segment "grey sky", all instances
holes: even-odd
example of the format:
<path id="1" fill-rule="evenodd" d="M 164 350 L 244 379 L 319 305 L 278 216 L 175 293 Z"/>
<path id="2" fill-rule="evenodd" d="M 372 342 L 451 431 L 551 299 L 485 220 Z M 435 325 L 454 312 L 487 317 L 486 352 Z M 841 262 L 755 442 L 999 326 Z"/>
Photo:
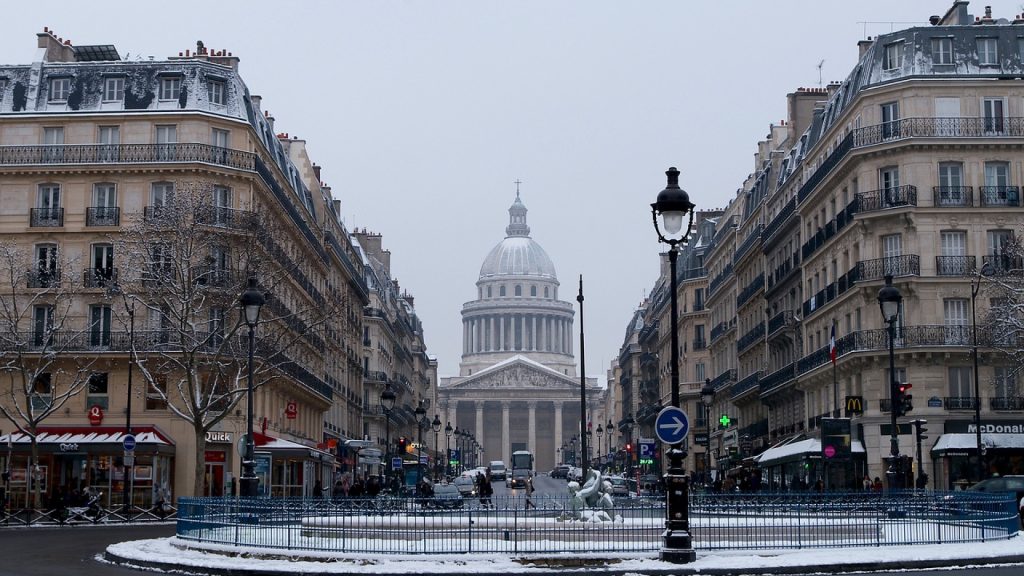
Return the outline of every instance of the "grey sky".
<path id="1" fill-rule="evenodd" d="M 379 231 L 392 255 L 393 274 L 412 295 L 425 326 L 428 351 L 438 357 L 440 375 L 456 375 L 461 351 L 461 305 L 475 298 L 475 281 L 488 250 L 502 239 L 518 178 L 534 239 L 551 255 L 562 283 L 560 298 L 573 302 L 579 274 L 584 274 L 587 372 L 603 379 L 609 362 L 617 355 L 629 317 L 657 277 L 659 248 L 651 223 L 649 205 L 665 184 L 663 172 L 671 165 L 682 170 L 681 184 L 700 209 L 725 206 L 752 168 L 756 142 L 767 134 L 769 124 L 785 118 L 785 95 L 799 87 L 817 87 L 822 59 L 822 82 L 844 79 L 856 61 L 858 39 L 920 23 L 949 9 L 952 0 L 764 1 L 730 2 L 580 0 L 292 2 L 254 0 L 182 1 L 171 3 L 50 1 L 5 11 L 0 37 L 0 63 L 23 64 L 34 59 L 35 33 L 47 26 L 76 44 L 115 44 L 122 56 L 163 58 L 194 47 L 197 40 L 240 56 L 243 80 L 276 118 L 276 130 L 302 138 L 343 207 L 347 225 Z M 979 16 L 991 4 L 994 16 L 1011 19 L 1021 10 L 1020 1 L 971 2 L 970 12 Z"/>

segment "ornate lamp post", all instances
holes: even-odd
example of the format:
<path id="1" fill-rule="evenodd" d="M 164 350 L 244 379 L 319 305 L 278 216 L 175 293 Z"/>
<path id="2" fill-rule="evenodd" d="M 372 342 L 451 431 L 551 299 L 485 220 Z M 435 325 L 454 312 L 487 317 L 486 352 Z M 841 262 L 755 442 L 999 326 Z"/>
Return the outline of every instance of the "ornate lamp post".
<path id="1" fill-rule="evenodd" d="M 980 288 L 981 278 L 991 272 L 991 263 L 986 263 L 978 274 L 972 279 L 971 296 L 973 352 L 974 408 L 974 421 L 976 432 L 977 465 L 978 481 L 984 480 L 985 475 L 981 429 L 981 403 L 979 383 L 979 369 L 976 315 L 976 298 Z"/>
<path id="2" fill-rule="evenodd" d="M 416 422 L 418 435 L 417 440 L 417 481 L 423 478 L 422 458 L 422 453 L 424 422 L 426 421 L 428 428 L 429 426 L 429 420 L 426 419 L 426 410 L 423 405 L 423 401 L 421 400 L 414 411 Z"/>
<path id="3" fill-rule="evenodd" d="M 133 370 L 132 354 L 134 350 L 134 331 L 135 297 L 124 294 L 118 283 L 114 282 L 108 289 L 108 297 L 118 295 L 122 297 L 129 320 L 129 343 L 127 369 L 127 390 L 125 432 L 126 437 L 132 435 L 131 419 L 132 413 L 132 402 L 133 386 L 132 382 Z M 133 456 L 124 457 L 124 490 L 123 499 L 126 510 L 132 504 Z"/>
<path id="4" fill-rule="evenodd" d="M 249 278 L 247 290 L 239 297 L 239 305 L 243 313 L 244 320 L 248 327 L 248 376 L 247 399 L 247 422 L 246 453 L 242 462 L 242 474 L 240 480 L 240 496 L 246 498 L 253 498 L 257 496 L 259 480 L 255 473 L 255 467 L 254 454 L 255 450 L 253 424 L 254 418 L 254 331 L 259 321 L 259 315 L 265 300 L 263 293 L 258 290 L 255 278 Z"/>
<path id="5" fill-rule="evenodd" d="M 598 440 L 598 451 L 597 455 L 598 457 L 598 467 L 601 468 L 602 458 L 603 460 L 602 440 L 602 436 L 604 432 L 603 428 L 601 424 L 599 424 L 596 431 L 597 436 Z"/>
<path id="6" fill-rule="evenodd" d="M 441 428 L 441 422 L 437 413 L 431 424 L 434 434 L 434 449 L 435 453 L 434 476 L 435 485 L 438 481 L 439 467 L 439 463 L 436 459 L 436 455 L 439 454 L 438 435 Z"/>
<path id="7" fill-rule="evenodd" d="M 454 430 L 452 426 L 450 421 L 448 421 L 444 429 L 446 438 L 446 461 L 445 465 L 446 475 L 450 477 L 452 473 L 450 461 L 451 455 L 450 443 L 452 435 Z"/>
<path id="8" fill-rule="evenodd" d="M 609 419 L 606 425 L 605 430 L 607 437 L 607 442 L 608 450 L 607 454 L 609 462 L 612 458 L 613 449 L 612 442 L 612 438 L 614 430 L 613 420 Z"/>
<path id="9" fill-rule="evenodd" d="M 466 457 L 463 448 L 463 439 L 464 433 L 462 429 L 456 428 L 455 432 L 456 442 L 456 448 L 459 453 L 459 457 L 458 464 L 459 468 L 455 473 L 460 473 L 465 470 L 465 465 Z"/>
<path id="10" fill-rule="evenodd" d="M 890 464 L 886 473 L 889 484 L 890 490 L 902 488 L 902 474 L 899 450 L 897 416 L 899 408 L 898 403 L 900 401 L 894 362 L 894 351 L 895 329 L 902 298 L 900 291 L 892 284 L 893 276 L 885 275 L 885 285 L 879 290 L 878 299 L 883 319 L 888 325 L 889 353 L 889 382 L 891 425 L 890 445 Z"/>
<path id="11" fill-rule="evenodd" d="M 384 472 L 387 473 L 391 465 L 390 458 L 390 414 L 394 407 L 396 399 L 396 395 L 388 386 L 381 392 L 380 399 L 380 404 L 386 419 L 386 434 L 385 453 Z"/>
<path id="12" fill-rule="evenodd" d="M 572 463 L 573 467 L 577 465 L 576 454 L 576 443 L 577 441 L 576 436 L 573 436 L 570 441 L 570 450 Z"/>
<path id="13" fill-rule="evenodd" d="M 705 429 L 706 437 L 704 454 L 705 466 L 704 464 L 705 485 L 710 484 L 710 413 L 711 407 L 714 403 L 715 391 L 710 379 L 706 379 L 705 385 L 700 392 L 700 398 L 704 413 Z"/>
<path id="14" fill-rule="evenodd" d="M 679 389 L 679 357 L 677 279 L 676 269 L 679 244 L 686 244 L 693 223 L 695 206 L 690 200 L 688 195 L 678 184 L 679 172 L 674 166 L 666 171 L 667 185 L 658 195 L 656 203 L 651 204 L 652 218 L 659 242 L 669 244 L 671 321 L 671 406 L 680 408 Z M 665 477 L 667 487 L 666 525 L 660 559 L 678 563 L 693 562 L 696 558 L 689 533 L 688 510 L 688 481 L 682 466 L 686 453 L 681 443 L 669 448 L 669 470 Z M 658 224 L 658 215 L 661 216 L 664 234 Z M 684 227 L 688 215 L 689 221 Z"/>

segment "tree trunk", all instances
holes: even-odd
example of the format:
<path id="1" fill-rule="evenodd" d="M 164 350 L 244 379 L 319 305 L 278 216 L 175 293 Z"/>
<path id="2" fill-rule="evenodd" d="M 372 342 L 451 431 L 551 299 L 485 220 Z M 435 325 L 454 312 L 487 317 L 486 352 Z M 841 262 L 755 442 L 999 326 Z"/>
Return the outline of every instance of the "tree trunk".
<path id="1" fill-rule="evenodd" d="M 204 495 L 205 481 L 205 449 L 206 445 L 205 434 L 205 429 L 201 423 L 194 424 L 194 431 L 196 444 L 195 457 L 195 469 L 193 493 L 193 497 L 199 497 Z"/>

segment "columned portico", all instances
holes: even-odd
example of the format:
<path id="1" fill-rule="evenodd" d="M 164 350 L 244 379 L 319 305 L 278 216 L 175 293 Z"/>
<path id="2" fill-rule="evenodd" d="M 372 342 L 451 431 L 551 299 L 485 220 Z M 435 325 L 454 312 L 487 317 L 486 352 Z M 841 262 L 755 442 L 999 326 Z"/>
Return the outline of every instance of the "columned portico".
<path id="1" fill-rule="evenodd" d="M 510 444 L 508 441 L 510 437 L 510 402 L 506 401 L 501 402 L 502 414 L 502 438 L 501 447 L 502 461 L 508 464 L 510 461 Z"/>

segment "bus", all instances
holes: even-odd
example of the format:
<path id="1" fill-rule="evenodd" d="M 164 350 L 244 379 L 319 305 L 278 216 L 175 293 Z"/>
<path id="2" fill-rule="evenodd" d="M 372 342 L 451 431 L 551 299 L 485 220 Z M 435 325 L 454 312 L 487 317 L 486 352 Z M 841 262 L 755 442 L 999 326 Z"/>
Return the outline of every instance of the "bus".
<path id="1" fill-rule="evenodd" d="M 511 475 L 508 477 L 507 484 L 510 488 L 524 487 L 533 474 L 533 470 L 534 458 L 531 452 L 523 450 L 513 452 L 511 459 Z"/>

